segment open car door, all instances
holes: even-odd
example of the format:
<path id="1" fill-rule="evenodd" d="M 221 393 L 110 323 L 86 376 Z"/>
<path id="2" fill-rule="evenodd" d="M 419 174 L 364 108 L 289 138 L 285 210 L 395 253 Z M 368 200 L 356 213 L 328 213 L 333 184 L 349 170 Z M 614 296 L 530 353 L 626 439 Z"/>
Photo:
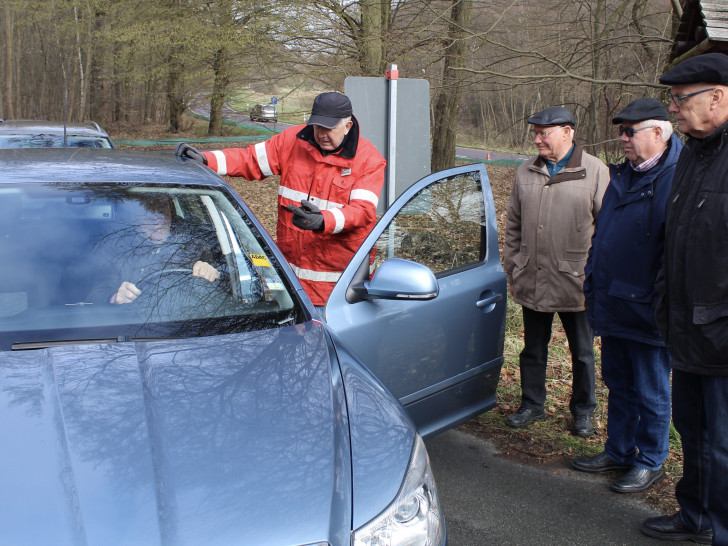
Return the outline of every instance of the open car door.
<path id="1" fill-rule="evenodd" d="M 342 275 L 327 303 L 325 310 L 326 321 L 354 354 L 369 367 L 403 404 L 424 436 L 430 436 L 457 425 L 495 406 L 495 394 L 503 358 L 507 291 L 505 275 L 500 261 L 495 210 L 489 179 L 483 164 L 450 169 L 427 176 L 410 187 L 381 218 Z"/>

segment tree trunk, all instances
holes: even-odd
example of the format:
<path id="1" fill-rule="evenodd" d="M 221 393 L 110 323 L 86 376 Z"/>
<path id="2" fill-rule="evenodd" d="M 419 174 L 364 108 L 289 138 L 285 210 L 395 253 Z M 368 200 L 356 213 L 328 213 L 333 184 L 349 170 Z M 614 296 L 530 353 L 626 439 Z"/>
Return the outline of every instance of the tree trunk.
<path id="1" fill-rule="evenodd" d="M 463 77 L 463 71 L 457 69 L 465 67 L 468 51 L 465 30 L 470 22 L 472 14 L 472 0 L 453 0 L 444 63 L 442 85 L 435 102 L 433 145 L 431 164 L 431 171 L 436 172 L 453 166 L 455 161 L 455 145 L 457 133 L 458 113 Z"/>
<path id="2" fill-rule="evenodd" d="M 13 18 L 10 6 L 6 3 L 4 7 L 6 41 L 5 66 L 3 97 L 4 109 L 3 115 L 7 118 L 16 118 L 13 97 L 13 71 L 14 67 L 12 47 L 14 41 L 13 30 Z"/>
<path id="3" fill-rule="evenodd" d="M 213 64 L 214 74 L 214 84 L 212 96 L 210 100 L 210 113 L 208 129 L 208 136 L 222 136 L 222 131 L 223 113 L 224 103 L 227 96 L 231 73 L 229 52 L 226 46 L 224 46 L 216 51 Z"/>
<path id="4" fill-rule="evenodd" d="M 382 4 L 381 0 L 360 0 L 361 16 L 361 34 L 360 57 L 360 66 L 364 76 L 382 76 L 380 70 L 383 60 L 383 51 L 384 47 L 382 29 Z"/>
<path id="5" fill-rule="evenodd" d="M 185 102 L 181 94 L 181 77 L 182 67 L 172 56 L 169 60 L 169 71 L 167 83 L 167 101 L 169 121 L 168 131 L 174 133 L 180 132 L 181 127 L 181 120 L 185 106 Z"/>

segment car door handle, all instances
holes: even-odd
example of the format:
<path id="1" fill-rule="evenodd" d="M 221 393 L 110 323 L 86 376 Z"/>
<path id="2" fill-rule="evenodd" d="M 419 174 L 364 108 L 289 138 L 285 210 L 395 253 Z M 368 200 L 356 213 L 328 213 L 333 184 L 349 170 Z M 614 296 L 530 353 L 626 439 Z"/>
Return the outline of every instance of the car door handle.
<path id="1" fill-rule="evenodd" d="M 503 299 L 503 295 L 499 293 L 495 293 L 487 291 L 484 298 L 476 302 L 476 307 L 482 309 L 489 308 L 485 311 L 487 312 L 491 311 L 494 308 L 495 304 Z"/>

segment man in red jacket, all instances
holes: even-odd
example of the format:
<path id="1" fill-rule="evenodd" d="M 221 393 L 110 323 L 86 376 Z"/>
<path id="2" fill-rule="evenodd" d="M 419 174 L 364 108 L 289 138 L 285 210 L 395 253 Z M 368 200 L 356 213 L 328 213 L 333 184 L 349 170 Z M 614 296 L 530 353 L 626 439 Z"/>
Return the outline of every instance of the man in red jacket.
<path id="1" fill-rule="evenodd" d="M 234 148 L 202 153 L 184 143 L 177 144 L 176 154 L 199 161 L 222 175 L 241 176 L 249 180 L 260 180 L 272 175 L 281 175 L 278 197 L 277 243 L 315 305 L 323 306 L 344 269 L 375 223 L 377 206 L 384 179 L 386 161 L 369 141 L 360 136 L 358 122 L 354 116 L 350 100 L 344 94 L 328 91 L 317 96 L 313 103 L 312 112 L 307 124 L 289 128 L 266 141 L 246 148 Z"/>

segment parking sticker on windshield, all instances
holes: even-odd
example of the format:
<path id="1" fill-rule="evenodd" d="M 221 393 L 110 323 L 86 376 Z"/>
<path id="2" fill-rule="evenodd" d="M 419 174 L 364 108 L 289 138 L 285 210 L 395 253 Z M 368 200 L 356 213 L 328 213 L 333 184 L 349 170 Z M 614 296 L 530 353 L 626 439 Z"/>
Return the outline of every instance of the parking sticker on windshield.
<path id="1" fill-rule="evenodd" d="M 270 263 L 265 255 L 255 254 L 250 254 L 250 256 L 254 265 L 264 267 L 271 267 Z"/>
<path id="2" fill-rule="evenodd" d="M 267 278 L 266 277 L 265 282 L 267 286 L 270 290 L 284 290 L 285 288 L 283 284 L 284 283 L 282 283 L 276 279 Z"/>

